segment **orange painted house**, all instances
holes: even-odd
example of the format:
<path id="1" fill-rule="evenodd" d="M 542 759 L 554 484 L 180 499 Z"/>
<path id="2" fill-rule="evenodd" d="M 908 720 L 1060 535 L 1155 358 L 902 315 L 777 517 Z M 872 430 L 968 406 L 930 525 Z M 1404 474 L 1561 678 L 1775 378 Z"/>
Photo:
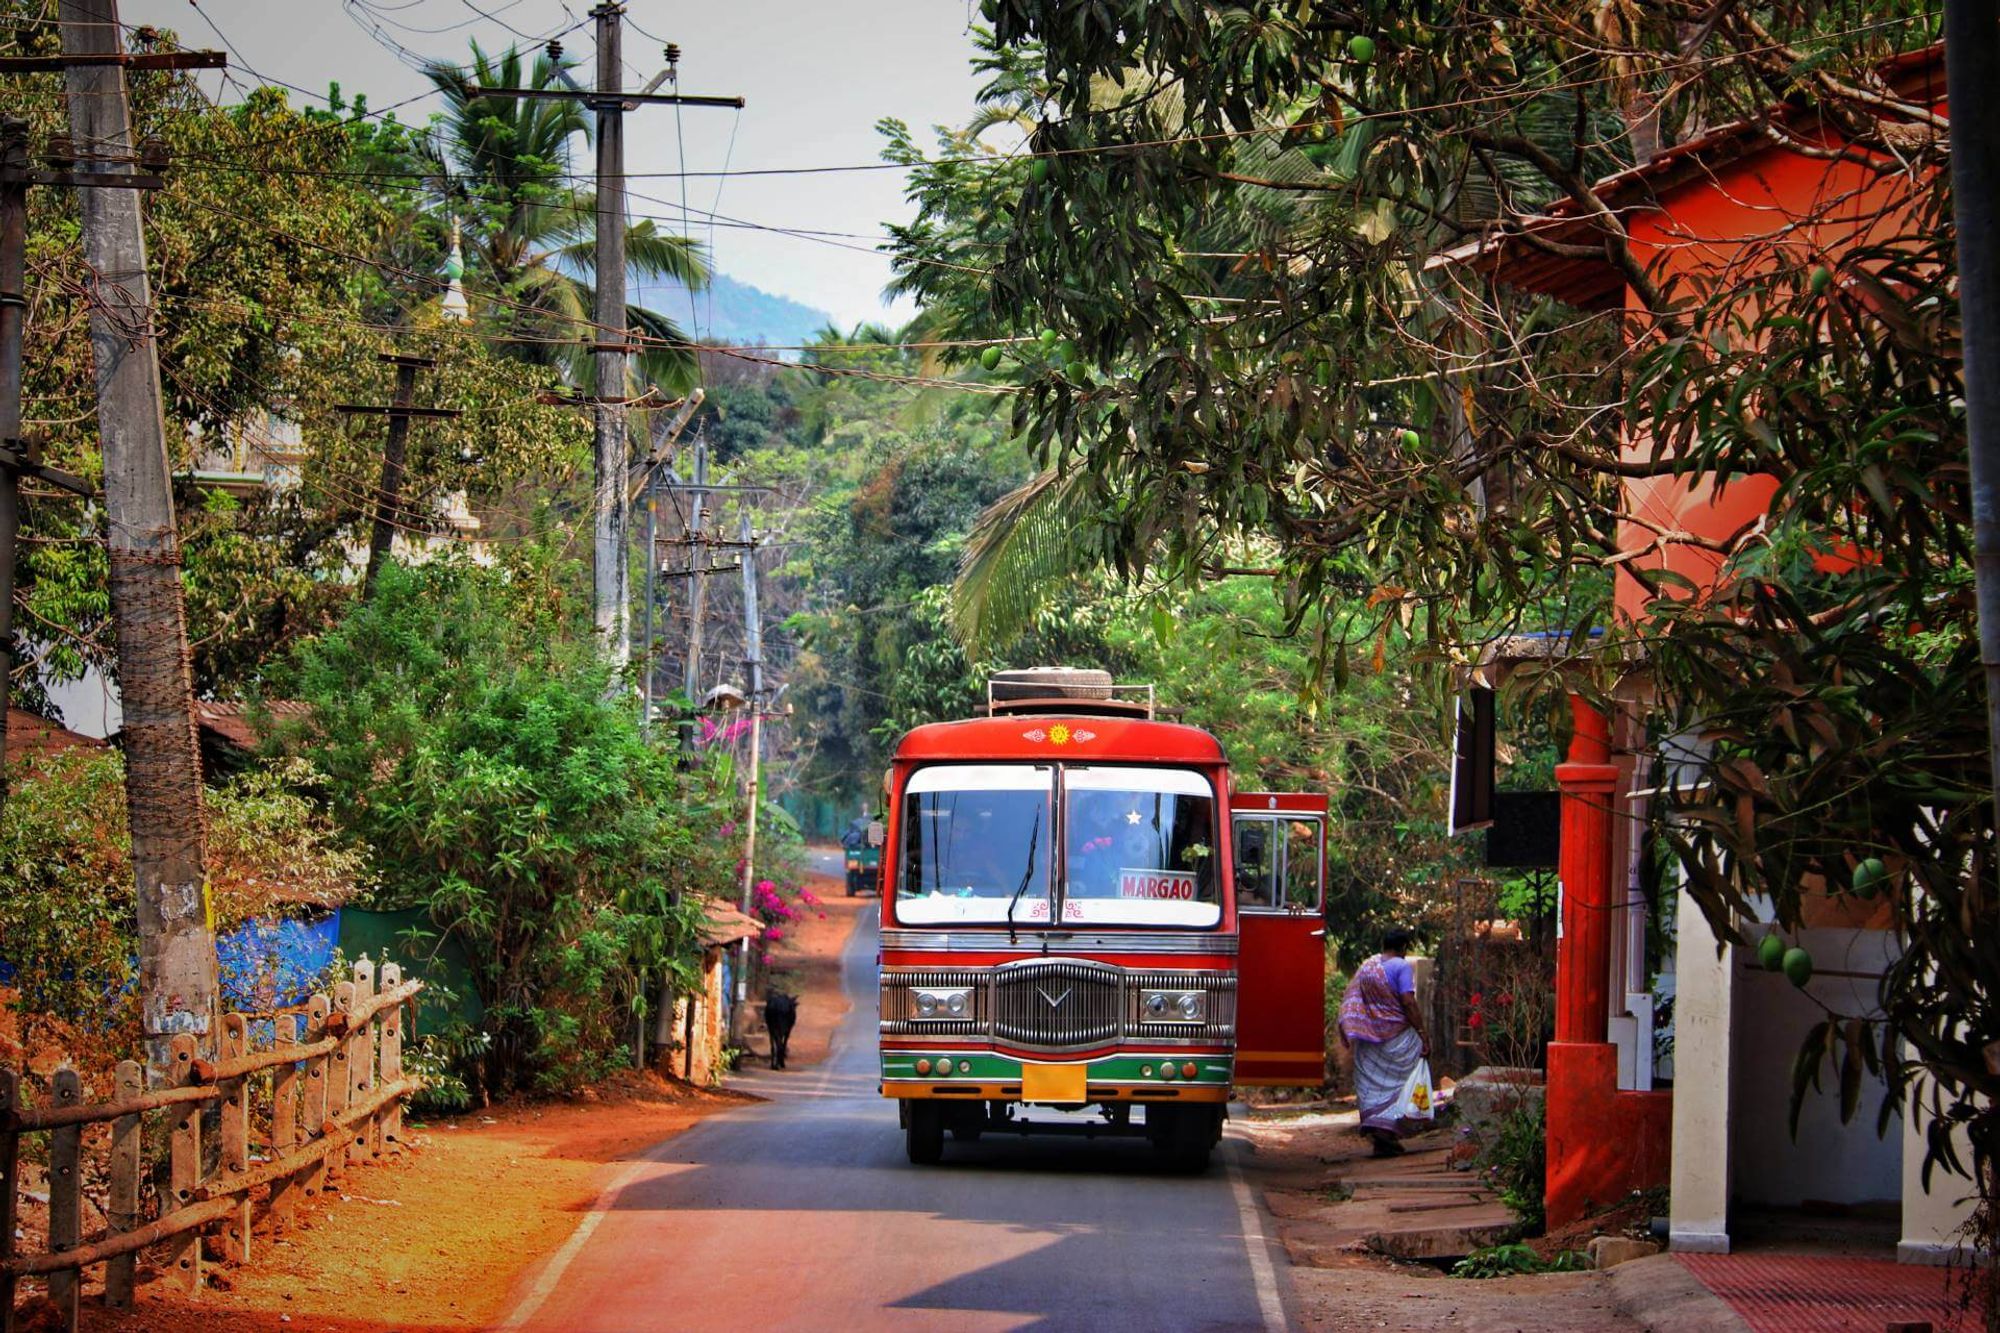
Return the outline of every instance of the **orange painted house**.
<path id="1" fill-rule="evenodd" d="M 1726 1250 L 1732 1209 L 1796 1206 L 1807 1200 L 1903 1203 L 1905 1259 L 1936 1258 L 1936 1220 L 1911 1203 L 1908 1143 L 1873 1146 L 1808 1106 L 1796 1146 L 1785 1141 L 1782 1104 L 1765 1085 L 1766 1055 L 1788 1070 L 1798 1031 L 1786 1006 L 1803 997 L 1766 991 L 1767 976 L 1719 946 L 1682 894 L 1673 1091 L 1653 1089 L 1653 982 L 1645 954 L 1645 902 L 1636 889 L 1645 798 L 1633 773 L 1645 726 L 1643 676 L 1624 695 L 1630 702 L 1610 719 L 1573 696 L 1574 732 L 1566 762 L 1555 771 L 1562 796 L 1562 921 L 1557 964 L 1557 1029 L 1547 1066 L 1547 1215 L 1554 1228 L 1643 1190 L 1673 1183 L 1672 1235 L 1676 1249 Z M 1915 186 L 1899 172 L 1877 173 L 1851 155 L 1868 153 L 1807 112 L 1780 106 L 1751 121 L 1717 127 L 1596 185 L 1595 193 L 1623 223 L 1632 252 L 1656 287 L 1684 298 L 1727 290 L 1775 254 L 1809 267 L 1861 244 L 1891 240 L 1907 219 Z M 1619 548 L 1633 555 L 1616 582 L 1616 611 L 1629 622 L 1645 618 L 1651 593 L 1628 569 L 1673 571 L 1700 589 L 1713 587 L 1725 558 L 1667 533 L 1726 543 L 1754 530 L 1776 489 L 1770 478 L 1746 477 L 1719 486 L 1699 477 L 1626 479 Z M 1656 337 L 1648 310 L 1609 259 L 1556 256 L 1507 236 L 1471 242 L 1433 258 L 1430 268 L 1467 271 L 1589 311 L 1623 312 L 1627 340 Z M 1806 927 L 1829 933 L 1817 949 L 1853 965 L 1836 969 L 1865 980 L 1891 957 L 1887 922 L 1809 916 Z M 1945 113 L 1942 47 L 1908 56 L 1883 72 L 1900 99 L 1941 119 Z M 1564 200 L 1525 229 L 1568 246 L 1601 244 L 1603 234 Z M 1831 978 L 1827 1000 L 1867 1000 L 1856 980 Z M 1650 461 L 1652 441 L 1626 433 L 1625 460 Z M 1942 134 L 1921 114 L 1898 123 L 1899 132 Z M 1702 977 L 1699 997 L 1685 989 L 1690 972 Z"/>

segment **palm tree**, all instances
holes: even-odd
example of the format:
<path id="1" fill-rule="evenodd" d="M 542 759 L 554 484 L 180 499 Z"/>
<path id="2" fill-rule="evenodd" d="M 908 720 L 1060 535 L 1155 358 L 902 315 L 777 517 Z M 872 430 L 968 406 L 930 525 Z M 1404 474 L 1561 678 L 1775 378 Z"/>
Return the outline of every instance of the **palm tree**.
<path id="1" fill-rule="evenodd" d="M 586 353 L 593 307 L 595 196 L 575 182 L 569 151 L 573 135 L 591 135 L 591 121 L 576 101 L 509 97 L 476 92 L 490 87 L 551 87 L 558 83 L 556 64 L 538 55 L 523 85 L 523 57 L 514 47 L 492 57 L 474 42 L 469 67 L 432 62 L 424 72 L 445 97 L 448 108 L 440 132 L 430 146 L 443 206 L 466 215 L 470 252 L 467 278 L 474 295 L 487 297 L 485 314 L 504 330 L 503 337 L 523 359 L 561 367 L 571 383 L 592 388 L 591 358 Z M 698 365 L 689 339 L 672 319 L 654 310 L 628 304 L 625 318 L 647 343 L 635 360 L 638 377 L 676 392 L 692 385 Z M 697 291 L 709 281 L 709 270 L 694 240 L 659 232 L 649 220 L 626 227 L 628 268 L 643 277 L 673 279 Z"/>

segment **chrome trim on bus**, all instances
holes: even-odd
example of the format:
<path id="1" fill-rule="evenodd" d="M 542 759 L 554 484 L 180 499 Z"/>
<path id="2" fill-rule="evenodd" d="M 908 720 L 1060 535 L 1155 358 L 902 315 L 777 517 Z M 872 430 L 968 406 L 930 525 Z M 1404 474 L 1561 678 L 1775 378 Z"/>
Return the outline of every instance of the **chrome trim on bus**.
<path id="1" fill-rule="evenodd" d="M 1239 937 L 1231 934 L 1170 931 L 1092 932 L 1019 930 L 1011 944 L 1005 931 L 959 932 L 886 928 L 880 932 L 880 946 L 885 950 L 999 953 L 1030 950 L 1033 957 L 1089 955 L 1100 953 L 1137 954 L 1238 954 Z"/>
<path id="2" fill-rule="evenodd" d="M 1095 960 L 1058 957 L 1018 959 L 986 969 L 948 969 L 884 966 L 879 975 L 879 1033 L 885 1037 L 987 1039 L 1007 1048 L 1039 1053 L 1072 1053 L 1140 1039 L 1159 1045 L 1210 1047 L 1235 1041 L 1237 977 L 1227 969 L 1127 969 Z M 1151 1019 L 1141 1007 L 1147 991 L 1199 992 L 1205 1011 L 1197 1021 Z M 969 992 L 968 1013 L 917 1017 L 912 999 L 917 990 L 948 989 Z"/>

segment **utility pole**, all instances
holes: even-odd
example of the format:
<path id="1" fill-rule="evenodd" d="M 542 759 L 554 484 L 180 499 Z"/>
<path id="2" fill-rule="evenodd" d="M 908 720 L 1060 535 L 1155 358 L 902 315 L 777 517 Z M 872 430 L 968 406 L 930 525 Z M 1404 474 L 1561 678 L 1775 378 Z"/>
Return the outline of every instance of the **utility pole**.
<path id="1" fill-rule="evenodd" d="M 604 0 L 588 12 L 596 22 L 596 89 L 586 91 L 572 81 L 559 63 L 560 46 L 553 46 L 557 73 L 569 89 L 472 88 L 470 95 L 582 101 L 596 116 L 595 297 L 592 351 L 596 380 L 593 396 L 595 475 L 593 514 L 593 620 L 599 639 L 615 668 L 623 668 L 630 659 L 629 586 L 626 480 L 628 457 L 627 356 L 635 350 L 626 316 L 624 111 L 643 105 L 745 106 L 743 98 L 657 94 L 656 89 L 671 78 L 677 87 L 678 46 L 666 47 L 667 68 L 636 94 L 623 92 L 622 24 L 625 5 L 614 0 Z"/>
<path id="2" fill-rule="evenodd" d="M 138 910 L 141 1020 L 155 1083 L 172 1067 L 168 1044 L 173 1035 L 192 1034 L 203 1053 L 212 1056 L 218 970 L 205 870 L 201 775 L 191 708 L 191 673 L 144 236 L 137 194 L 131 188 L 94 188 L 82 191 L 83 251 L 92 290 L 90 326 L 96 372 L 112 608 L 120 676 L 128 815 Z M 59 5 L 70 128 L 79 157 L 107 176 L 131 175 L 136 161 L 126 94 L 124 51 L 115 0 L 62 0 Z"/>
<path id="3" fill-rule="evenodd" d="M 702 534 L 705 518 L 708 453 L 703 432 L 696 438 L 688 527 L 690 564 L 685 602 L 689 609 L 688 645 L 684 663 L 684 693 L 690 705 L 699 706 L 700 661 L 706 597 L 706 577 L 694 567 L 704 563 L 700 557 Z"/>
<path id="4" fill-rule="evenodd" d="M 10 117 L 0 124 L 0 447 L 12 451 L 21 435 L 22 359 L 26 305 L 25 269 L 27 181 L 27 122 Z M 0 466 L 0 803 L 7 794 L 6 743 L 13 660 L 13 614 L 14 574 L 19 517 L 19 474 L 14 466 Z"/>
<path id="5" fill-rule="evenodd" d="M 2000 127 L 1975 110 L 2000 79 L 2000 5 L 1993 0 L 1947 0 L 1945 11 L 1947 94 L 1956 113 L 1950 120 L 1951 165 L 1960 290 L 1964 388 L 1974 533 L 1974 562 L 1981 659 L 1986 679 L 1990 777 L 1994 786 L 1996 828 L 2000 826 L 2000 252 L 1992 232 L 2000 222 Z"/>
<path id="6" fill-rule="evenodd" d="M 595 384 L 593 409 L 596 489 L 593 521 L 594 625 L 601 644 L 607 645 L 614 668 L 622 668 L 629 658 L 627 539 L 623 494 L 628 456 L 628 425 L 626 357 L 630 348 L 626 317 L 624 134 L 622 103 L 608 98 L 622 91 L 622 6 L 607 0 L 592 10 L 597 36 L 595 303 Z"/>
<path id="7" fill-rule="evenodd" d="M 657 544 L 657 517 L 658 497 L 657 472 L 648 471 L 646 480 L 644 537 L 645 567 L 643 583 L 643 632 L 641 666 L 641 735 L 650 738 L 653 707 L 653 694 L 655 663 L 655 621 L 656 579 L 659 563 Z"/>
<path id="8" fill-rule="evenodd" d="M 377 359 L 395 367 L 397 380 L 393 404 L 387 407 L 355 404 L 337 404 L 336 411 L 352 415 L 386 415 L 390 420 L 378 487 L 367 563 L 363 581 L 363 598 L 372 597 L 379 570 L 390 554 L 396 528 L 409 525 L 401 510 L 409 424 L 411 418 L 448 419 L 461 415 L 457 409 L 419 408 L 414 405 L 417 371 L 436 367 L 431 358 L 383 353 Z"/>
<path id="9" fill-rule="evenodd" d="M 761 628 L 758 600 L 756 552 L 750 515 L 747 511 L 741 516 L 739 534 L 743 583 L 747 692 L 750 720 L 748 791 L 744 864 L 741 891 L 741 909 L 745 915 L 751 915 L 758 817 L 761 749 L 761 724 L 764 705 L 762 675 Z M 740 961 L 737 978 L 737 1004 L 731 1012 L 740 1013 L 746 999 L 751 960 L 750 939 L 740 941 Z"/>
<path id="10" fill-rule="evenodd" d="M 647 458 L 636 470 L 639 479 L 631 483 L 625 499 L 635 502 L 643 491 L 645 508 L 645 558 L 647 562 L 643 584 L 644 616 L 641 691 L 641 733 L 650 737 L 655 669 L 655 625 L 659 560 L 657 547 L 658 483 L 660 471 L 671 463 L 680 436 L 704 400 L 705 392 L 697 386 L 685 397 L 676 413 L 658 433 Z"/>
<path id="11" fill-rule="evenodd" d="M 28 122 L 10 117 L 0 122 L 0 805 L 7 794 L 5 717 L 9 699 L 14 655 L 13 624 L 14 577 L 19 519 L 20 477 L 27 473 L 87 499 L 94 491 L 79 478 L 40 463 L 40 441 L 24 438 L 21 431 L 26 300 L 25 255 L 28 187 L 51 176 L 28 169 Z"/>

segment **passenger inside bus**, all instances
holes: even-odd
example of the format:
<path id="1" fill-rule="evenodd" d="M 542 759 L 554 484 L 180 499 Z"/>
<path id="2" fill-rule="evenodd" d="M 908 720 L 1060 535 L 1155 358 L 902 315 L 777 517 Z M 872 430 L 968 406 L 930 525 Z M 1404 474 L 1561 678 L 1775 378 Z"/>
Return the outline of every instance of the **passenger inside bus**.
<path id="1" fill-rule="evenodd" d="M 1070 769 L 1063 878 L 1065 920 L 1094 920 L 1209 925 L 1220 916 L 1211 841 L 1213 800 L 1204 781 L 1193 775 L 1169 770 Z"/>
<path id="2" fill-rule="evenodd" d="M 1049 859 L 1052 775 L 1048 769 L 949 765 L 920 770 L 906 789 L 897 890 L 899 918 L 909 923 L 1004 920 L 1011 910 L 1019 921 L 1047 920 L 1047 867 Z"/>

